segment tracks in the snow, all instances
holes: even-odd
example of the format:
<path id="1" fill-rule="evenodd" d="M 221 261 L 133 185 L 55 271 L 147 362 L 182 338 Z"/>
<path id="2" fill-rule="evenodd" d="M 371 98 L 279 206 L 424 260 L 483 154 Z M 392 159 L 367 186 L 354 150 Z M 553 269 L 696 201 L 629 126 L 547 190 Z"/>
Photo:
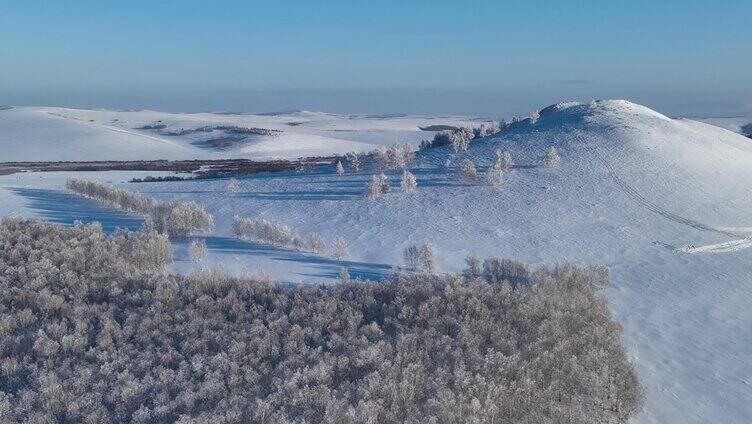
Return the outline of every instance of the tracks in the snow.
<path id="1" fill-rule="evenodd" d="M 670 221 L 684 225 L 697 230 L 710 232 L 736 238 L 732 241 L 704 246 L 687 246 L 674 248 L 675 251 L 690 253 L 718 253 L 735 251 L 752 247 L 752 236 L 743 234 L 748 232 L 743 229 L 718 227 L 713 227 L 669 211 L 648 199 L 619 176 L 611 163 L 594 147 L 590 146 L 580 135 L 576 136 L 580 146 L 588 151 L 600 162 L 604 165 L 610 177 L 620 190 L 637 203 L 646 209 Z"/>

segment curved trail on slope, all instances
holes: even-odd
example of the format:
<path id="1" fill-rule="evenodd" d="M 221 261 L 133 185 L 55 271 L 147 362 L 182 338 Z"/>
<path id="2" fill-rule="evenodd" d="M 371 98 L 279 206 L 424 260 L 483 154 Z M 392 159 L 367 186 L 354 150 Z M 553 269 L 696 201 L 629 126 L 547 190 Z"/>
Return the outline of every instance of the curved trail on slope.
<path id="1" fill-rule="evenodd" d="M 619 176 L 611 163 L 601 154 L 597 150 L 597 148 L 587 145 L 582 136 L 576 135 L 575 137 L 582 147 L 592 154 L 599 161 L 605 166 L 611 178 L 618 187 L 628 196 L 646 209 L 659 215 L 666 219 L 692 228 L 698 230 L 711 232 L 735 238 L 745 237 L 741 234 L 729 230 L 733 229 L 716 228 L 671 212 L 649 200 L 625 181 Z M 748 238 L 727 242 L 735 245 L 733 250 L 738 250 L 752 246 L 752 239 Z M 701 247 L 694 248 L 676 249 L 692 253 L 705 251 L 715 251 L 720 252 L 726 250 L 717 250 L 713 247 L 720 247 L 721 249 L 726 246 L 712 245 L 705 250 Z M 740 247 L 746 240 L 748 245 Z"/>

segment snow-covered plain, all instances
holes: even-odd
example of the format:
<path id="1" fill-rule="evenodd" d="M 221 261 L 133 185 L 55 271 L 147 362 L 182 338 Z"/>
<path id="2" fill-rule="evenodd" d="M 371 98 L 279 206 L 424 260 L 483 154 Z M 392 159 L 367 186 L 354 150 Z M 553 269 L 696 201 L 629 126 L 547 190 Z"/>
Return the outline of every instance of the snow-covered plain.
<path id="1" fill-rule="evenodd" d="M 458 117 L 445 117 L 345 115 L 303 111 L 296 111 L 268 114 L 187 113 L 169 113 L 150 111 L 121 111 L 74 109 L 51 107 L 15 107 L 0 110 L 0 162 L 17 161 L 69 161 L 246 158 L 258 159 L 323 156 L 357 150 L 366 151 L 396 142 L 408 142 L 416 146 L 421 140 L 433 138 L 433 133 L 419 128 L 435 125 L 466 126 L 479 125 L 486 120 Z M 189 132 L 197 129 L 216 126 L 224 127 L 257 128 L 276 131 L 271 135 L 239 134 L 220 130 Z M 212 147 L 208 141 L 227 139 L 228 146 Z"/>
<path id="2" fill-rule="evenodd" d="M 624 328 L 624 343 L 635 360 L 639 376 L 647 391 L 645 411 L 636 418 L 640 423 L 744 423 L 752 420 L 752 236 L 752 141 L 728 130 L 695 121 L 670 119 L 652 110 L 624 101 L 601 101 L 594 104 L 567 103 L 545 109 L 536 125 L 525 121 L 496 136 L 472 142 L 469 152 L 455 155 L 446 147 L 419 152 L 411 168 L 418 180 L 418 192 L 407 195 L 398 191 L 399 170 L 387 172 L 394 191 L 375 203 L 362 198 L 363 187 L 373 174 L 372 170 L 338 176 L 329 165 L 303 175 L 291 172 L 253 175 L 241 179 L 238 192 L 227 192 L 227 180 L 124 184 L 137 173 L 89 173 L 77 176 L 107 181 L 163 199 L 196 200 L 213 213 L 218 229 L 206 238 L 210 253 L 204 264 L 195 265 L 186 260 L 186 240 L 177 240 L 174 269 L 183 272 L 202 266 L 220 265 L 230 272 L 255 272 L 260 269 L 277 279 L 295 282 L 313 282 L 335 278 L 344 263 L 353 275 L 374 278 L 401 263 L 403 248 L 426 241 L 434 246 L 441 271 L 458 272 L 471 248 L 480 256 L 512 257 L 537 264 L 564 262 L 606 264 L 612 270 L 612 285 L 604 291 L 614 312 Z M 0 177 L 0 215 L 15 211 L 68 223 L 77 217 L 85 218 L 92 204 L 67 198 L 49 201 L 51 190 L 61 190 L 69 173 L 17 174 Z M 348 241 L 351 257 L 343 263 L 324 257 L 237 241 L 230 236 L 233 215 L 277 219 L 306 235 L 317 230 L 328 240 L 338 233 Z M 500 187 L 460 184 L 454 176 L 462 159 L 471 158 L 482 172 L 492 162 L 497 147 L 511 151 L 516 164 Z M 563 158 L 559 168 L 542 167 L 543 155 L 552 144 Z M 354 128 L 349 140 L 374 144 L 372 128 L 360 133 Z"/>

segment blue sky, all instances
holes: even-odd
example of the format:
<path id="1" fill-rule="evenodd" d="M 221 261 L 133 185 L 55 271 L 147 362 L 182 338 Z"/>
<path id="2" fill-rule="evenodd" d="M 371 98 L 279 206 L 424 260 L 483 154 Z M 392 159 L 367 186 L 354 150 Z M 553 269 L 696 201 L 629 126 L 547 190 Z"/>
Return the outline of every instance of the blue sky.
<path id="1" fill-rule="evenodd" d="M 563 99 L 627 98 L 676 114 L 731 114 L 752 112 L 752 1 L 726 1 L 719 5 L 698 1 L 527 1 L 523 2 L 395 1 L 47 1 L 5 1 L 0 4 L 0 103 L 184 110 L 221 109 L 255 111 L 299 108 L 359 112 L 459 113 L 494 115 L 515 113 Z"/>

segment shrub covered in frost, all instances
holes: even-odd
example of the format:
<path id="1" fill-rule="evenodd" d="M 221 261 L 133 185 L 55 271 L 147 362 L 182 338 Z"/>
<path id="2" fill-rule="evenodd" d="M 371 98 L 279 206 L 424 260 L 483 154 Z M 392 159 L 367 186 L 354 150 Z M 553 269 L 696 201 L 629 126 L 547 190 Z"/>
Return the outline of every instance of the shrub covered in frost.
<path id="1" fill-rule="evenodd" d="M 373 176 L 371 181 L 368 182 L 364 190 L 364 196 L 371 200 L 378 200 L 381 196 L 390 192 L 390 188 L 387 176 L 383 174 Z"/>
<path id="2" fill-rule="evenodd" d="M 554 168 L 558 166 L 561 161 L 561 159 L 557 151 L 554 146 L 550 146 L 547 151 L 545 159 L 545 163 L 547 167 Z"/>
<path id="3" fill-rule="evenodd" d="M 354 151 L 346 154 L 346 158 L 350 168 L 352 172 L 356 172 L 360 171 L 361 163 L 361 153 Z"/>
<path id="4" fill-rule="evenodd" d="M 477 181 L 477 171 L 472 161 L 466 158 L 461 164 L 458 172 L 457 177 L 461 182 L 470 183 Z"/>
<path id="5" fill-rule="evenodd" d="M 534 110 L 531 114 L 529 120 L 530 118 L 530 124 L 536 124 L 540 117 L 540 113 L 538 110 Z"/>
<path id="6" fill-rule="evenodd" d="M 401 177 L 400 184 L 403 193 L 409 193 L 414 192 L 417 188 L 417 182 L 415 177 L 409 170 L 405 169 Z"/>
<path id="7" fill-rule="evenodd" d="M 321 254 L 325 251 L 326 247 L 325 241 L 322 235 L 316 232 L 314 232 L 309 235 L 308 246 L 309 250 L 317 254 Z"/>
<path id="8" fill-rule="evenodd" d="M 196 240 L 192 240 L 189 244 L 189 257 L 192 262 L 200 262 L 207 256 L 208 252 L 207 248 L 206 243 L 203 239 L 198 239 Z"/>
<path id="9" fill-rule="evenodd" d="M 343 237 L 339 235 L 335 235 L 332 239 L 331 244 L 332 252 L 332 256 L 339 261 L 348 256 L 349 256 L 349 252 L 347 242 Z"/>

